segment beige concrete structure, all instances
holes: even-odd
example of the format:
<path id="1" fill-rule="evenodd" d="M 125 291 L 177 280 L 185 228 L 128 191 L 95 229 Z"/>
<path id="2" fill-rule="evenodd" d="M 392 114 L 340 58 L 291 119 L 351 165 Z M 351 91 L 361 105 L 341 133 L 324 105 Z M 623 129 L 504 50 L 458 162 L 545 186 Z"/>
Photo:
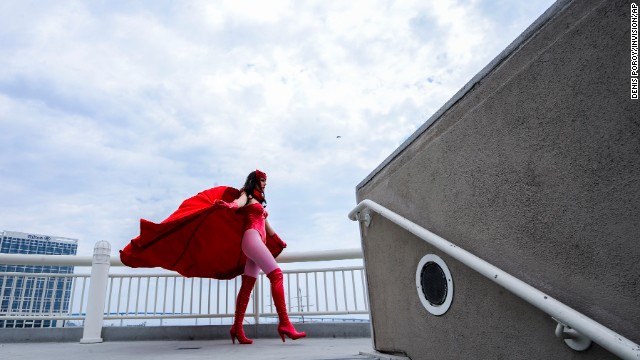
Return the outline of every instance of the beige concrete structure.
<path id="1" fill-rule="evenodd" d="M 629 55 L 630 1 L 568 0 L 556 3 L 357 187 L 357 200 L 370 199 L 415 222 L 537 288 L 636 343 L 640 343 L 640 243 L 640 128 L 639 101 L 630 99 Z M 583 353 L 572 350 L 553 334 L 557 323 L 543 312 L 374 213 L 371 226 L 361 232 L 369 287 L 374 344 L 377 351 L 405 354 L 414 359 L 610 359 L 616 357 L 596 344 Z M 417 265 L 422 257 L 431 253 L 442 257 L 450 269 L 455 289 L 451 307 L 442 317 L 429 314 L 418 298 L 415 283 Z"/>
<path id="2" fill-rule="evenodd" d="M 338 339 L 317 338 L 283 342 L 279 339 L 256 339 L 252 345 L 232 344 L 230 340 L 208 340 L 178 341 L 174 340 L 158 341 L 137 341 L 107 342 L 96 344 L 64 343 L 16 343 L 0 344 L 0 353 L 3 359 L 92 360 L 201 360 L 254 360 L 276 359 L 285 360 L 315 360 L 320 359 L 343 360 L 397 360 L 389 357 L 379 356 L 371 350 L 371 343 L 369 338 L 349 339 Z"/>

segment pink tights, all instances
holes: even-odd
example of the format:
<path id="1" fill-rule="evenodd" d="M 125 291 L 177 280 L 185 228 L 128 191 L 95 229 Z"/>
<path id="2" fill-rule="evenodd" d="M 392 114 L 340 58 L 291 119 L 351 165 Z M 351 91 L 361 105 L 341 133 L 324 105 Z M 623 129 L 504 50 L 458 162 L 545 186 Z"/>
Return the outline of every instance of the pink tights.
<path id="1" fill-rule="evenodd" d="M 268 274 L 279 267 L 271 253 L 263 242 L 258 231 L 253 229 L 249 229 L 244 232 L 241 247 L 243 252 L 247 257 L 247 261 L 245 267 L 244 274 L 253 277 L 257 279 L 260 269 L 266 274 Z"/>

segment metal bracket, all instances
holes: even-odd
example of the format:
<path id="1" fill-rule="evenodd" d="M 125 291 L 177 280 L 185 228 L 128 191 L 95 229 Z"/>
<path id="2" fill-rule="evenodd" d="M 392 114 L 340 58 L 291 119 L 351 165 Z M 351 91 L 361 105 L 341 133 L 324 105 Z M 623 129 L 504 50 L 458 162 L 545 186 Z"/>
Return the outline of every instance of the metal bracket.
<path id="1" fill-rule="evenodd" d="M 588 349 L 592 344 L 592 340 L 573 329 L 569 326 L 554 318 L 553 319 L 558 323 L 555 331 L 555 335 L 560 338 L 572 349 L 576 351 L 584 351 Z"/>
<path id="2" fill-rule="evenodd" d="M 368 227 L 369 227 L 371 223 L 371 219 L 372 220 L 370 212 L 367 210 L 365 210 L 361 212 L 358 212 L 356 216 L 357 220 L 363 222 L 367 228 Z"/>

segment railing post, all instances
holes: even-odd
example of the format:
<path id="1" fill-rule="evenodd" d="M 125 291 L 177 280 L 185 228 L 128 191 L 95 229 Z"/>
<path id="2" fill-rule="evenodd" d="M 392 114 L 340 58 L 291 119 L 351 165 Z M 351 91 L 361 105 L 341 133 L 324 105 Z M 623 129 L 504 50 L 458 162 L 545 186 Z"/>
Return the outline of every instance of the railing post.
<path id="1" fill-rule="evenodd" d="M 260 314 L 259 310 L 261 293 L 261 277 L 259 274 L 256 282 L 256 286 L 253 293 L 254 299 L 254 321 L 256 327 L 256 331 L 257 331 L 257 327 L 259 323 Z"/>
<path id="2" fill-rule="evenodd" d="M 83 344 L 96 343 L 102 343 L 101 333 L 104 316 L 104 309 L 106 292 L 110 265 L 110 244 L 106 241 L 98 241 L 94 247 L 89 294 L 87 302 L 86 319 L 85 317 L 83 337 L 79 342 Z"/>

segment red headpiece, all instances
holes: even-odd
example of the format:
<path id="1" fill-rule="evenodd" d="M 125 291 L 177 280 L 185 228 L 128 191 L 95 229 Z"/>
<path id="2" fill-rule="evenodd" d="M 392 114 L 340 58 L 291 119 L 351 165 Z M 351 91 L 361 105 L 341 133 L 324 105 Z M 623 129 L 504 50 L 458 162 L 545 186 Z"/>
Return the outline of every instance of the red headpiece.
<path id="1" fill-rule="evenodd" d="M 256 177 L 258 180 L 263 179 L 267 180 L 267 175 L 263 172 L 257 169 L 255 170 L 256 176 Z"/>
<path id="2" fill-rule="evenodd" d="M 261 203 L 265 202 L 264 194 L 264 190 L 260 182 L 261 178 L 266 180 L 267 178 L 266 174 L 261 171 L 257 169 L 255 170 L 256 178 L 256 186 L 254 189 L 253 193 L 253 197 Z"/>

